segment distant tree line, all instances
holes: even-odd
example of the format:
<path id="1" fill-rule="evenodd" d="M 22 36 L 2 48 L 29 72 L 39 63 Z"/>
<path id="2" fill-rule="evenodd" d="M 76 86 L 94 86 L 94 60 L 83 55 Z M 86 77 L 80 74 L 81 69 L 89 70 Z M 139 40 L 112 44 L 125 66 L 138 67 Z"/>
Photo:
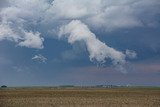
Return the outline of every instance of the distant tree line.
<path id="1" fill-rule="evenodd" d="M 2 85 L 1 88 L 7 88 L 7 86 L 6 85 Z"/>

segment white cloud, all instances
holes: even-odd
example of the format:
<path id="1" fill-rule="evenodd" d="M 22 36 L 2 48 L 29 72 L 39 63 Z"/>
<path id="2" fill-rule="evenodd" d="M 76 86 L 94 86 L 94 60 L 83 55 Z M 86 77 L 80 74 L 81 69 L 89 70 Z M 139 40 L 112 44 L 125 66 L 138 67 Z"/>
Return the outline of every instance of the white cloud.
<path id="1" fill-rule="evenodd" d="M 142 26 L 146 25 L 149 26 L 156 23 L 156 21 L 152 19 L 154 18 L 156 14 L 158 14 L 160 9 L 159 6 L 160 4 L 158 0 L 151 0 L 153 1 L 147 0 L 124 0 L 116 1 L 116 2 L 112 0 L 91 0 L 93 1 L 87 0 L 61 0 L 54 0 L 52 4 L 51 8 L 49 8 L 47 12 L 47 16 L 51 16 L 50 18 L 54 20 L 73 20 L 75 19 L 82 20 L 90 27 L 92 27 L 104 29 L 107 31 L 109 31 L 121 28 L 129 28 Z"/>
<path id="2" fill-rule="evenodd" d="M 67 25 L 61 27 L 59 35 L 60 38 L 64 38 L 62 37 L 65 36 L 70 44 L 74 44 L 76 42 L 84 42 L 89 53 L 90 60 L 94 62 L 95 61 L 99 63 L 105 63 L 108 58 L 112 59 L 114 65 L 120 64 L 124 64 L 125 62 L 125 55 L 123 53 L 116 50 L 108 46 L 104 43 L 97 39 L 95 34 L 91 32 L 87 26 L 87 25 L 78 20 L 73 20 Z"/>
<path id="3" fill-rule="evenodd" d="M 40 33 L 36 32 L 37 33 L 29 32 L 24 32 L 24 36 L 25 34 L 24 38 L 25 39 L 18 44 L 19 46 L 23 46 L 27 47 L 32 48 L 42 49 L 43 47 L 43 42 L 44 40 L 41 36 L 40 38 Z"/>
<path id="4" fill-rule="evenodd" d="M 56 0 L 53 2 L 53 6 L 48 10 L 49 13 L 54 15 L 58 18 L 66 19 L 69 18 L 67 19 L 79 18 L 87 15 L 88 14 L 87 7 L 87 2 L 83 0 L 79 1 L 81 0 L 75 0 L 77 1 L 73 0 L 66 1 L 64 0 Z"/>
<path id="5" fill-rule="evenodd" d="M 125 63 L 125 56 L 123 53 L 116 50 L 108 46 L 104 43 L 97 39 L 96 35 L 89 30 L 95 28 L 97 29 L 93 31 L 98 31 L 102 29 L 104 31 L 113 31 L 119 29 L 125 28 L 129 28 L 147 26 L 155 26 L 159 22 L 154 18 L 159 14 L 160 8 L 160 4 L 159 0 L 118 0 L 120 1 L 107 0 L 55 0 L 51 3 L 47 0 L 7 0 L 7 3 L 3 0 L 2 3 L 3 3 L 0 9 L 0 40 L 9 40 L 15 42 L 20 46 L 23 46 L 31 48 L 42 49 L 43 47 L 44 38 L 52 31 L 57 36 L 55 32 L 58 27 L 58 30 L 60 26 L 65 25 L 61 29 L 62 36 L 68 33 L 71 35 L 67 36 L 69 43 L 73 44 L 77 41 L 81 41 L 85 42 L 87 48 L 89 53 L 90 60 L 105 63 L 107 58 L 111 58 L 114 64 L 121 63 Z M 136 55 L 129 51 L 125 54 L 127 54 L 132 58 Z M 68 22 L 72 21 L 71 23 Z M 68 25 L 65 24 L 69 23 Z"/>
<path id="6" fill-rule="evenodd" d="M 1 24 L 0 27 L 0 41 L 6 39 L 8 40 L 17 42 L 19 39 L 22 39 L 14 33 L 14 32 L 9 26 Z"/>
<path id="7" fill-rule="evenodd" d="M 40 2 L 37 0 L 30 1 L 30 0 L 23 1 L 19 0 L 9 0 L 9 4 L 10 6 L 5 7 L 4 6 L 0 12 L 0 40 L 4 40 L 5 39 L 15 42 L 20 46 L 24 46 L 30 48 L 42 49 L 43 47 L 43 43 L 44 39 L 38 31 L 32 31 L 35 30 L 31 27 L 36 25 L 43 15 L 44 12 L 47 7 L 49 7 L 44 4 L 49 4 L 43 0 L 40 0 Z M 30 28 L 32 29 L 27 29 Z"/>
<path id="8" fill-rule="evenodd" d="M 40 62 L 45 63 L 46 63 L 47 59 L 47 58 L 40 54 L 36 55 L 32 58 L 32 60 L 42 63 Z"/>
<path id="9" fill-rule="evenodd" d="M 159 12 L 160 8 L 160 4 L 158 0 L 124 0 L 116 1 L 116 2 L 112 0 L 91 0 L 93 1 L 87 0 L 55 0 L 51 3 L 47 0 L 7 0 L 7 3 L 6 1 L 2 1 L 3 6 L 1 10 L 0 11 L 0 25 L 3 26 L 7 26 L 12 30 L 10 31 L 14 31 L 14 34 L 18 36 L 17 38 L 21 37 L 20 30 L 21 29 L 24 31 L 39 32 L 44 36 L 48 35 L 48 31 L 52 31 L 58 27 L 65 23 L 67 23 L 72 20 L 80 20 L 87 24 L 89 28 L 96 28 L 97 30 L 102 29 L 106 31 L 111 31 L 122 28 L 128 28 L 147 25 L 148 26 L 154 26 L 158 20 L 154 20 L 154 18 Z M 3 37 L 3 39 L 9 38 L 7 37 Z"/>
<path id="10" fill-rule="evenodd" d="M 127 48 L 126 52 L 126 56 L 131 59 L 133 59 L 137 57 L 137 53 L 135 51 L 129 50 Z"/>
<path id="11" fill-rule="evenodd" d="M 0 25 L 0 41 L 6 39 L 10 41 L 14 41 L 15 42 L 20 46 L 24 46 L 30 48 L 42 49 L 43 48 L 43 44 L 44 38 L 40 37 L 40 33 L 38 32 L 34 33 L 30 31 L 31 32 L 29 32 L 22 30 L 17 31 L 19 32 L 12 31 L 14 30 L 9 27 L 10 26 L 4 25 Z"/>

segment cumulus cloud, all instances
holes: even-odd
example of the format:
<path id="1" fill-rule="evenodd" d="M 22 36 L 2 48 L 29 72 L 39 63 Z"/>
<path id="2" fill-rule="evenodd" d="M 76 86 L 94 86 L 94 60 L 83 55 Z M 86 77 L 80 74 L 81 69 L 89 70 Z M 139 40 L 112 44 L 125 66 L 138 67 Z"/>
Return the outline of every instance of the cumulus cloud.
<path id="1" fill-rule="evenodd" d="M 32 6 L 32 2 L 29 2 L 29 0 L 23 1 L 18 0 L 14 1 L 12 0 L 8 0 L 8 6 L 2 8 L 0 12 L 0 40 L 4 40 L 5 39 L 15 42 L 20 46 L 24 46 L 30 48 L 42 49 L 43 47 L 43 43 L 44 39 L 45 38 L 41 37 L 41 33 L 38 32 L 31 28 L 32 29 L 27 29 L 35 25 L 37 21 L 38 21 L 40 16 L 41 16 L 43 12 L 37 12 L 39 14 L 36 14 L 36 10 L 37 11 L 44 10 L 41 2 L 42 7 L 39 7 L 39 9 L 33 9 L 38 7 Z M 33 3 L 33 5 L 35 5 L 39 2 L 34 0 Z"/>
<path id="2" fill-rule="evenodd" d="M 20 40 L 20 37 L 16 35 L 12 29 L 8 26 L 6 25 L 2 25 L 1 23 L 0 28 L 0 40 L 8 39 L 6 40 L 8 40 L 17 42 L 18 40 L 19 38 Z"/>
<path id="3" fill-rule="evenodd" d="M 159 4 L 160 6 L 159 0 L 122 0 L 118 1 L 106 0 L 91 0 L 93 1 L 87 0 L 53 0 L 55 1 L 49 0 L 24 0 L 26 1 L 18 0 L 2 0 L 1 3 L 2 4 L 0 14 L 1 23 L 9 24 L 10 26 L 14 26 L 14 30 L 16 26 L 25 29 L 33 29 L 31 26 L 39 27 L 44 29 L 40 29 L 41 30 L 45 29 L 46 30 L 45 34 L 48 30 L 52 30 L 55 26 L 55 28 L 61 24 L 75 19 L 82 20 L 90 27 L 94 27 L 109 30 L 114 30 L 120 28 L 136 27 L 137 26 L 152 25 L 159 21 L 154 19 L 159 13 L 159 9 L 160 11 Z"/>
<path id="4" fill-rule="evenodd" d="M 56 0 L 52 1 L 48 0 L 24 0 L 26 1 L 18 0 L 2 0 L 0 3 L 1 3 L 0 8 L 1 6 L 0 13 L 0 26 L 8 26 L 9 29 L 8 29 L 10 33 L 13 32 L 14 38 L 10 38 L 9 33 L 3 34 L 7 31 L 4 32 L 4 28 L 1 27 L 0 32 L 2 32 L 0 36 L 1 40 L 8 39 L 10 40 L 22 38 L 26 38 L 27 37 L 22 37 L 26 34 L 21 34 L 22 31 L 34 32 L 33 37 L 36 32 L 38 32 L 42 35 L 38 35 L 42 41 L 40 42 L 44 43 L 40 36 L 44 37 L 52 31 L 63 24 L 73 20 L 80 20 L 87 24 L 89 28 L 91 28 L 102 29 L 106 31 L 110 31 L 115 30 L 121 28 L 128 28 L 140 26 L 154 26 L 159 21 L 154 19 L 159 13 L 160 8 L 160 4 L 158 0 L 125 0 L 115 1 L 117 2 L 110 0 L 91 0 L 93 1 L 87 0 Z M 41 46 L 41 44 L 38 45 Z"/>
<path id="5" fill-rule="evenodd" d="M 131 50 L 129 50 L 127 49 L 125 54 L 126 54 L 127 57 L 131 59 L 133 59 L 137 57 L 137 53 L 135 51 Z"/>
<path id="6" fill-rule="evenodd" d="M 40 38 L 40 33 L 36 32 L 37 33 L 29 32 L 24 32 L 24 36 L 25 34 L 24 38 L 25 39 L 18 44 L 20 46 L 25 46 L 30 48 L 34 48 L 41 49 L 43 48 L 43 42 L 44 40 L 41 36 Z"/>
<path id="7" fill-rule="evenodd" d="M 96 28 L 102 28 L 106 30 L 107 31 L 109 31 L 121 28 L 127 28 L 145 26 L 149 26 L 159 22 L 157 20 L 153 20 L 154 16 L 158 14 L 160 9 L 159 7 L 160 3 L 156 0 L 151 0 L 153 1 L 147 0 L 122 0 L 118 1 L 106 0 L 92 0 L 92 2 L 89 0 L 80 0 L 82 1 L 76 0 L 54 0 L 53 5 L 47 11 L 50 15 L 55 16 L 51 19 L 70 20 L 77 19 L 82 20 L 86 23 L 91 27 Z"/>
<path id="8" fill-rule="evenodd" d="M 40 54 L 36 55 L 32 58 L 32 60 L 42 63 L 46 63 L 47 59 L 47 58 Z"/>
<path id="9" fill-rule="evenodd" d="M 70 44 L 74 44 L 76 42 L 84 42 L 89 53 L 90 60 L 94 62 L 95 61 L 99 63 L 105 63 L 108 58 L 112 59 L 114 65 L 120 64 L 124 64 L 125 62 L 125 55 L 123 53 L 116 50 L 108 46 L 104 43 L 97 39 L 95 34 L 91 32 L 89 28 L 85 24 L 78 20 L 73 20 L 68 24 L 60 28 L 59 36 L 61 39 L 64 35 L 68 40 L 68 41 Z"/>
<path id="10" fill-rule="evenodd" d="M 115 65 L 119 63 L 125 63 L 125 56 L 122 52 L 118 51 L 113 48 L 108 46 L 104 43 L 98 40 L 96 36 L 91 30 L 96 31 L 102 30 L 106 32 L 124 28 L 128 28 L 149 26 L 156 26 L 159 20 L 156 19 L 157 15 L 159 15 L 160 8 L 160 4 L 159 0 L 120 0 L 118 1 L 108 0 L 57 0 L 7 0 L 0 0 L 0 40 L 9 40 L 14 42 L 18 44 L 18 46 L 24 46 L 30 48 L 42 49 L 43 47 L 44 38 L 49 35 L 53 35 L 51 32 L 55 31 L 54 36 L 58 37 L 57 30 L 61 25 L 61 37 L 67 36 L 69 43 L 73 44 L 78 41 L 83 41 L 86 45 L 89 54 L 90 60 L 98 62 L 105 63 L 108 58 L 112 59 L 112 60 Z M 135 52 L 126 51 L 126 55 L 131 58 L 135 57 Z"/>
<path id="11" fill-rule="evenodd" d="M 22 30 L 21 30 L 17 32 L 16 32 L 8 26 L 6 25 L 0 25 L 0 41 L 6 39 L 10 41 L 12 41 L 16 42 L 19 46 L 24 46 L 30 48 L 42 49 L 43 48 L 43 44 L 44 38 L 41 37 L 39 32 L 34 33 L 34 32 L 31 31 L 29 32 Z"/>

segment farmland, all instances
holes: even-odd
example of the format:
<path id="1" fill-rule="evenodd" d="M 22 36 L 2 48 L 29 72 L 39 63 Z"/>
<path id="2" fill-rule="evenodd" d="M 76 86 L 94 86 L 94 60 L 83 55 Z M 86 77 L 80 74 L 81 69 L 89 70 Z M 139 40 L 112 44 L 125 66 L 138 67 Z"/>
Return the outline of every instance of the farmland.
<path id="1" fill-rule="evenodd" d="M 114 88 L 116 89 L 108 88 L 81 88 L 52 88 L 7 88 L 5 89 L 0 89 L 0 107 L 160 107 L 160 89 L 158 88 Z"/>

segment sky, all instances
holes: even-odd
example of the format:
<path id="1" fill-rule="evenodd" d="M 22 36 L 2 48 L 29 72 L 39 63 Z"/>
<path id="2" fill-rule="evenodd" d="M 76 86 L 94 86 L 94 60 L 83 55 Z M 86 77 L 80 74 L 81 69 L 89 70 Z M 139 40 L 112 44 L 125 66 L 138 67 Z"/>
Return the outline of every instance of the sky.
<path id="1" fill-rule="evenodd" d="M 160 4 L 159 0 L 115 0 L 117 1 L 109 0 L 74 0 L 0 0 L 0 85 L 15 86 L 46 86 L 69 85 L 77 85 L 81 86 L 90 85 L 122 85 L 145 86 L 160 86 Z"/>

